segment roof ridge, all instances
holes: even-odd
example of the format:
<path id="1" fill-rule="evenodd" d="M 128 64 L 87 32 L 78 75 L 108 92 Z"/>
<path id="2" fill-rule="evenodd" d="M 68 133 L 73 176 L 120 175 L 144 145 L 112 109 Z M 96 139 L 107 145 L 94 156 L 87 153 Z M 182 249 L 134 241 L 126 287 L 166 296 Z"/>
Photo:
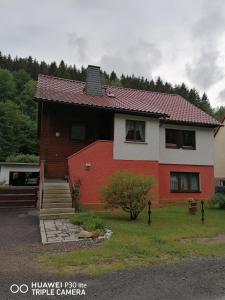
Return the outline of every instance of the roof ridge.
<path id="1" fill-rule="evenodd" d="M 41 77 L 45 77 L 59 80 L 66 81 L 75 82 L 84 83 L 85 85 L 85 81 L 77 80 L 73 79 L 69 79 L 60 77 L 47 75 L 43 74 L 38 74 L 38 78 Z"/>
<path id="2" fill-rule="evenodd" d="M 122 87 L 109 85 L 105 85 L 103 86 L 112 87 L 117 89 L 121 89 L 132 90 L 137 91 L 141 92 L 139 91 L 150 93 L 161 94 L 173 96 L 176 96 L 183 97 L 181 96 L 180 95 L 176 93 L 172 93 L 160 92 L 147 90 L 134 88 Z"/>

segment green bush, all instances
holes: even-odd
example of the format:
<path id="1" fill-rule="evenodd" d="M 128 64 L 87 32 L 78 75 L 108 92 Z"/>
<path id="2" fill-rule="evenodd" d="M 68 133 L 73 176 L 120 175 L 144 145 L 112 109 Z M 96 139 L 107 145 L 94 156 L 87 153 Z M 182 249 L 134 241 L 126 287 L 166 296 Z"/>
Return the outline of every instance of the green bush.
<path id="1" fill-rule="evenodd" d="M 89 231 L 102 230 L 103 232 L 104 228 L 104 225 L 103 220 L 93 214 L 87 213 L 77 213 L 71 217 L 70 221 L 72 224 L 82 226 L 85 230 Z"/>
<path id="2" fill-rule="evenodd" d="M 210 206 L 215 208 L 224 209 L 225 209 L 225 195 L 220 193 L 216 193 L 214 197 L 212 199 L 210 203 Z"/>
<path id="3" fill-rule="evenodd" d="M 114 208 L 121 207 L 124 211 L 129 213 L 131 220 L 135 220 L 143 209 L 146 207 L 147 203 L 150 199 L 152 186 L 154 185 L 155 181 L 153 177 L 144 175 L 137 175 L 130 172 L 124 171 L 120 171 L 113 174 L 110 178 L 108 183 L 102 190 L 102 198 L 105 203 L 107 207 Z"/>
<path id="4" fill-rule="evenodd" d="M 30 163 L 39 163 L 39 156 L 38 156 L 31 154 L 14 154 L 16 155 L 11 155 L 6 158 L 6 161 L 9 162 L 13 162 Z"/>

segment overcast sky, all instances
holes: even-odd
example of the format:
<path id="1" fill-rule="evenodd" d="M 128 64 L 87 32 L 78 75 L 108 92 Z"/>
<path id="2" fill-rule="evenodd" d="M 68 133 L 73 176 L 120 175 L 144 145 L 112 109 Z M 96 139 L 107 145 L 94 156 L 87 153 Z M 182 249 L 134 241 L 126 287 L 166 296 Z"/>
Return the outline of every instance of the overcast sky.
<path id="1" fill-rule="evenodd" d="M 213 106 L 225 105 L 225 19 L 225 0 L 219 0 L 117 0 L 0 0 L 0 50 L 5 54 L 17 55 L 24 57 L 30 55 L 38 59 L 50 62 L 54 60 L 58 62 L 62 59 L 69 64 L 83 65 L 94 64 L 99 65 L 104 70 L 110 72 L 114 70 L 119 74 L 133 74 L 149 78 L 155 78 L 159 76 L 164 80 L 174 83 L 179 83 L 183 81 L 190 87 L 194 87 L 201 92 L 206 91 Z"/>

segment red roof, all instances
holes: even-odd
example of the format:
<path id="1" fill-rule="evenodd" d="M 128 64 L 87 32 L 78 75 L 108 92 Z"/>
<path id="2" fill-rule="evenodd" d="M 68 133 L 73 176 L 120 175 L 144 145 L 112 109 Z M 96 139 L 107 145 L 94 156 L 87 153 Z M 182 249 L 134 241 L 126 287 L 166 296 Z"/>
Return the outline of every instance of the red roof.
<path id="1" fill-rule="evenodd" d="M 193 105 L 179 95 L 153 92 L 119 87 L 108 86 L 104 86 L 105 91 L 102 96 L 92 96 L 88 95 L 84 92 L 85 82 L 65 79 L 43 75 L 39 75 L 36 95 L 35 97 L 40 100 L 51 101 L 62 103 L 67 103 L 105 108 L 116 110 L 158 115 L 160 117 L 166 117 L 166 120 L 187 123 L 193 123 L 203 125 L 210 125 L 217 126 L 221 124 L 218 121 Z M 106 94 L 109 92 L 113 93 L 115 97 L 110 97 Z"/>

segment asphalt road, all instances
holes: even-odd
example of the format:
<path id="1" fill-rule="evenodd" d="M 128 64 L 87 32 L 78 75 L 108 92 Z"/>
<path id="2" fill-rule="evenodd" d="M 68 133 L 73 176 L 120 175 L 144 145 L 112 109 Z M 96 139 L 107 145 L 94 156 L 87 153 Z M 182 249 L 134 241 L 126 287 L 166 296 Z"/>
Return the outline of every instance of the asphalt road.
<path id="1" fill-rule="evenodd" d="M 158 266 L 136 270 L 112 273 L 97 277 L 71 276 L 67 277 L 57 276 L 49 270 L 48 272 L 44 272 L 39 267 L 35 259 L 38 254 L 47 251 L 54 251 L 59 252 L 72 250 L 74 246 L 69 245 L 65 248 L 54 246 L 46 248 L 40 244 L 40 238 L 38 228 L 38 218 L 36 212 L 31 210 L 9 211 L 0 211 L 0 300 L 27 299 L 91 299 L 102 300 L 114 299 L 121 300 L 126 299 L 133 300 L 150 299 L 189 300 L 203 300 L 215 299 L 220 300 L 225 299 L 225 258 L 215 259 L 196 258 L 182 263 L 170 265 Z M 62 282 L 63 286 L 67 282 L 73 282 L 87 284 L 85 296 L 49 296 L 45 295 L 41 296 L 36 296 L 32 295 L 31 282 Z M 12 284 L 26 284 L 29 289 L 27 293 L 23 293 L 19 292 L 14 294 L 9 291 Z M 57 294 L 57 290 L 61 293 L 62 289 L 58 289 L 53 289 L 53 294 Z M 23 290 L 27 288 L 24 285 Z"/>

